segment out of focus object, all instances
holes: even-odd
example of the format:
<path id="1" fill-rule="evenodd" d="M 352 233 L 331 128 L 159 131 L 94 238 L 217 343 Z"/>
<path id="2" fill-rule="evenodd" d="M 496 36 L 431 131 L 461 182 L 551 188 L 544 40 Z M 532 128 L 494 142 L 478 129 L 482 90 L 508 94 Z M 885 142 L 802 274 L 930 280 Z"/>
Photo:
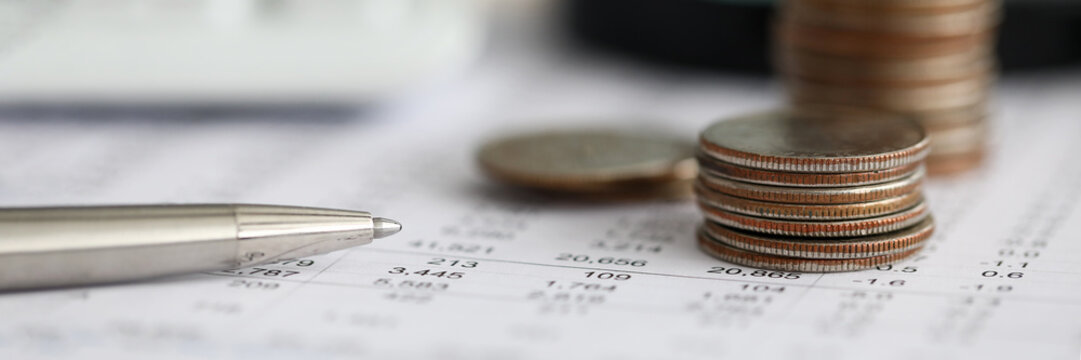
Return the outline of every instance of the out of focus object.
<path id="1" fill-rule="evenodd" d="M 978 166 L 986 145 L 986 107 L 996 75 L 996 63 L 993 57 L 993 36 L 1000 14 L 998 0 L 937 0 L 917 1 L 895 0 L 790 0 L 783 2 L 776 29 L 778 70 L 784 75 L 790 100 L 797 108 L 812 107 L 817 112 L 854 107 L 899 113 L 917 120 L 928 132 L 932 144 L 926 167 L 932 175 L 957 173 Z"/>
<path id="2" fill-rule="evenodd" d="M 661 63 L 704 68 L 765 73 L 771 70 L 772 51 L 769 45 L 769 31 L 774 15 L 775 0 L 591 0 L 587 1 L 565 0 L 564 7 L 567 26 L 572 37 L 587 45 Z M 1006 72 L 1054 67 L 1081 65 L 1081 2 L 1074 0 L 1006 0 L 1000 2 L 1005 16 L 1001 24 L 996 49 L 1002 69 Z M 875 3 L 869 0 L 862 3 Z"/>
<path id="3" fill-rule="evenodd" d="M 390 236 L 402 230 L 401 223 L 360 211 L 269 205 L 218 204 L 214 205 L 175 205 L 8 208 L 0 209 L 0 291 L 20 289 L 82 285 L 135 280 L 194 272 L 241 268 L 330 252 L 371 243 L 373 239 Z"/>
<path id="4" fill-rule="evenodd" d="M 696 174 L 693 145 L 683 140 L 661 135 L 628 132 L 613 130 L 580 130 L 576 131 L 544 132 L 507 137 L 489 142 L 479 151 L 478 160 L 481 169 L 490 177 L 512 185 L 563 194 L 588 195 L 593 198 L 621 199 L 676 198 L 690 197 L 690 182 Z"/>
<path id="5" fill-rule="evenodd" d="M 770 33 L 767 24 L 774 13 L 772 0 L 723 1 L 715 0 L 567 0 L 563 2 L 567 26 L 575 39 L 585 44 L 655 61 L 680 66 L 705 67 L 754 72 L 765 72 L 770 70 L 768 54 Z"/>
<path id="6" fill-rule="evenodd" d="M 701 250 L 722 260 L 748 266 L 787 271 L 828 272 L 859 270 L 900 261 L 917 253 L 934 231 L 934 223 L 922 197 L 923 161 L 928 152 L 929 139 L 918 124 L 901 116 L 870 111 L 824 112 L 815 114 L 802 110 L 762 113 L 716 122 L 701 133 L 699 148 L 700 173 L 695 187 L 698 203 L 707 223 L 698 231 Z"/>
<path id="7" fill-rule="evenodd" d="M 80 102 L 173 103 L 350 103 L 382 97 L 465 64 L 478 53 L 484 34 L 481 4 L 473 0 L 268 0 L 118 1 L 96 0 L 88 1 L 0 1 L 0 103 Z"/>

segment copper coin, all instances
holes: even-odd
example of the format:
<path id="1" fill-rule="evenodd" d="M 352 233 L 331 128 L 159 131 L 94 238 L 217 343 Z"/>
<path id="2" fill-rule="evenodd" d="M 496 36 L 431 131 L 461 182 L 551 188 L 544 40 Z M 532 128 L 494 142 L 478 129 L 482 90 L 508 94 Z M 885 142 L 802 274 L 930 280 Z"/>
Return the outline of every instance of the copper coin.
<path id="1" fill-rule="evenodd" d="M 987 155 L 985 149 L 981 148 L 964 153 L 955 153 L 944 155 L 929 157 L 927 163 L 928 174 L 937 177 L 947 177 L 960 175 L 974 170 L 980 167 L 984 162 Z"/>
<path id="2" fill-rule="evenodd" d="M 880 110 L 881 112 L 897 114 L 915 119 L 928 133 L 939 130 L 955 128 L 961 126 L 966 126 L 983 121 L 987 118 L 989 113 L 986 102 L 980 102 L 975 104 L 961 107 L 928 111 L 896 111 Z M 849 105 L 831 104 L 804 102 L 797 102 L 790 105 L 792 113 L 808 112 L 828 114 L 832 112 L 842 113 L 853 110 L 853 106 Z"/>
<path id="3" fill-rule="evenodd" d="M 709 222 L 704 225 L 704 230 L 711 239 L 739 249 L 763 254 L 799 258 L 822 259 L 840 259 L 863 258 L 900 253 L 921 247 L 934 232 L 934 221 L 930 216 L 910 227 L 893 232 L 871 236 L 829 239 L 775 236 L 765 236 Z"/>
<path id="4" fill-rule="evenodd" d="M 784 172 L 755 169 L 736 165 L 713 159 L 705 155 L 698 155 L 700 174 L 713 177 L 721 177 L 739 181 L 770 185 L 800 187 L 832 187 L 868 185 L 896 180 L 910 175 L 916 171 L 920 164 L 915 163 L 888 169 L 862 172 L 844 173 L 804 173 Z"/>
<path id="5" fill-rule="evenodd" d="M 847 220 L 823 221 L 808 221 L 786 220 L 757 217 L 723 210 L 707 206 L 699 206 L 707 219 L 728 226 L 755 232 L 774 235 L 809 237 L 850 237 L 874 235 L 895 231 L 911 226 L 921 221 L 930 215 L 925 203 L 921 202 L 914 206 L 896 213 L 870 218 Z"/>
<path id="6" fill-rule="evenodd" d="M 813 3 L 820 7 L 841 10 L 851 9 L 865 11 L 877 11 L 885 13 L 923 14 L 948 13 L 963 11 L 971 7 L 998 3 L 998 0 L 875 0 L 871 1 L 867 0 L 798 0 L 804 2 Z"/>
<path id="7" fill-rule="evenodd" d="M 627 187 L 632 187 L 693 179 L 697 171 L 693 145 L 679 139 L 647 134 L 635 134 L 616 131 L 583 131 L 537 133 L 499 139 L 486 144 L 479 152 L 478 159 L 480 166 L 490 177 L 516 185 L 550 190 L 600 192 Z"/>
<path id="8" fill-rule="evenodd" d="M 777 63 L 780 71 L 786 74 L 816 82 L 836 85 L 906 87 L 931 85 L 977 77 L 992 72 L 995 68 L 995 63 L 990 54 L 989 46 L 982 46 L 955 54 L 918 59 L 877 60 L 857 59 L 817 54 L 796 49 L 788 49 L 777 52 Z"/>
<path id="9" fill-rule="evenodd" d="M 978 122 L 983 122 L 990 115 L 985 102 L 957 108 L 925 112 L 916 112 L 909 114 L 915 119 L 929 132 L 965 126 Z"/>
<path id="10" fill-rule="evenodd" d="M 947 129 L 938 129 L 929 132 L 932 151 L 930 156 L 938 156 L 950 154 L 969 153 L 984 147 L 987 141 L 988 135 L 988 127 L 984 121 L 978 121 L 963 126 L 959 126 Z"/>
<path id="11" fill-rule="evenodd" d="M 992 39 L 990 31 L 972 34 L 949 36 L 912 36 L 828 28 L 790 22 L 780 22 L 776 31 L 782 47 L 799 49 L 816 53 L 868 59 L 906 59 L 934 57 L 969 51 L 973 47 L 987 46 Z"/>
<path id="12" fill-rule="evenodd" d="M 873 8 L 844 6 L 830 6 L 830 4 L 812 1 L 789 1 L 784 3 L 782 10 L 785 21 L 795 21 L 823 27 L 846 29 L 857 31 L 864 31 L 898 33 L 922 36 L 951 36 L 985 32 L 999 22 L 998 2 L 990 1 L 968 6 L 957 7 L 952 11 L 924 12 L 891 12 Z"/>
<path id="13" fill-rule="evenodd" d="M 877 184 L 860 186 L 823 188 L 825 187 L 807 188 L 788 187 L 754 184 L 731 180 L 720 177 L 700 176 L 699 181 L 705 186 L 713 190 L 736 197 L 763 201 L 804 204 L 840 204 L 879 201 L 918 191 L 921 187 L 925 172 L 921 167 L 913 174 L 897 180 Z"/>
<path id="14" fill-rule="evenodd" d="M 868 218 L 882 216 L 898 212 L 912 207 L 923 201 L 922 193 L 918 191 L 887 199 L 878 201 L 844 204 L 802 204 L 767 202 L 740 198 L 724 194 L 710 189 L 698 183 L 695 187 L 695 193 L 700 204 L 722 210 L 766 218 L 819 221 L 826 220 L 843 220 Z"/>
<path id="15" fill-rule="evenodd" d="M 929 141 L 919 124 L 903 117 L 872 112 L 854 111 L 847 113 L 816 114 L 807 112 L 774 111 L 743 116 L 714 123 L 700 134 L 700 150 L 710 157 L 736 165 L 758 169 L 792 172 L 827 173 L 863 172 L 894 168 L 919 162 L 926 155 Z"/>
<path id="16" fill-rule="evenodd" d="M 699 247 L 708 254 L 723 261 L 750 267 L 783 271 L 812 272 L 838 272 L 862 270 L 903 260 L 917 253 L 922 248 L 917 248 L 897 253 L 856 259 L 805 259 L 764 254 L 742 250 L 711 239 L 704 231 L 700 231 L 698 237 Z"/>
<path id="17" fill-rule="evenodd" d="M 891 88 L 871 86 L 847 86 L 821 83 L 805 79 L 789 78 L 787 90 L 791 99 L 798 103 L 815 103 L 865 107 L 897 112 L 932 111 L 963 107 L 984 102 L 987 98 L 993 79 L 988 75 L 950 82 L 916 87 L 895 87 Z"/>

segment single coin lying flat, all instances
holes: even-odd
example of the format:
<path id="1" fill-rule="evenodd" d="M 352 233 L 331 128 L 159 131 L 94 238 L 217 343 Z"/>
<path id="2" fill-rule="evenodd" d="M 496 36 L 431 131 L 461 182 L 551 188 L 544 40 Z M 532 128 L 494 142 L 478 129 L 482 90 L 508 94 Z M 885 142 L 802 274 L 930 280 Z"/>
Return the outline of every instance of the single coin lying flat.
<path id="1" fill-rule="evenodd" d="M 736 264 L 759 268 L 787 271 L 810 272 L 834 272 L 853 271 L 867 269 L 882 265 L 894 263 L 910 257 L 918 252 L 923 247 L 917 247 L 897 253 L 862 258 L 842 259 L 808 259 L 771 255 L 743 250 L 728 245 L 712 238 L 703 230 L 698 233 L 698 245 L 706 253 L 718 259 Z"/>
<path id="2" fill-rule="evenodd" d="M 622 190 L 643 189 L 653 185 L 663 186 L 671 183 L 684 182 L 694 178 L 697 172 L 697 165 L 694 159 L 694 146 L 689 142 L 671 137 L 615 131 L 593 130 L 546 132 L 508 137 L 492 141 L 482 147 L 478 155 L 478 161 L 483 171 L 490 177 L 513 185 L 548 190 L 578 192 L 618 192 Z"/>
<path id="3" fill-rule="evenodd" d="M 700 176 L 699 180 L 704 186 L 716 191 L 733 196 L 748 199 L 773 202 L 804 204 L 840 204 L 879 201 L 901 196 L 921 189 L 925 172 L 921 166 L 913 173 L 903 178 L 883 183 L 859 186 L 831 187 L 807 187 L 803 188 L 786 186 L 778 186 L 755 184 L 736 181 L 720 177 Z"/>
<path id="4" fill-rule="evenodd" d="M 707 155 L 721 161 L 749 168 L 787 172 L 828 173 L 862 172 L 889 169 L 916 163 L 925 157 L 929 149 L 929 142 L 922 128 L 912 120 L 903 117 L 875 112 L 852 111 L 846 114 L 836 113 L 819 115 L 806 111 L 798 113 L 783 110 L 745 116 L 715 123 L 702 132 L 700 139 L 700 149 Z"/>
<path id="5" fill-rule="evenodd" d="M 838 204 L 816 204 L 782 203 L 745 199 L 732 196 L 710 189 L 700 183 L 696 183 L 694 190 L 700 205 L 714 207 L 722 210 L 760 217 L 781 219 L 822 221 L 858 219 L 876 217 L 896 213 L 914 206 L 923 201 L 922 192 L 916 191 L 883 200 L 866 202 Z"/>
<path id="6" fill-rule="evenodd" d="M 907 177 L 917 171 L 920 165 L 915 163 L 889 169 L 848 173 L 807 173 L 785 172 L 755 169 L 731 164 L 713 159 L 708 156 L 699 156 L 700 171 L 703 175 L 759 184 L 796 187 L 832 187 L 859 186 L 887 182 Z"/>
<path id="7" fill-rule="evenodd" d="M 896 213 L 869 218 L 846 220 L 822 221 L 811 221 L 789 220 L 759 217 L 727 211 L 710 206 L 699 206 L 706 219 L 715 222 L 728 226 L 769 235 L 814 237 L 851 237 L 875 235 L 899 230 L 914 225 L 930 215 L 925 204 L 921 202 L 914 206 Z"/>
<path id="8" fill-rule="evenodd" d="M 863 258 L 901 253 L 921 247 L 928 238 L 933 234 L 934 222 L 930 216 L 913 226 L 893 232 L 873 236 L 823 239 L 818 238 L 766 236 L 729 227 L 711 222 L 705 223 L 703 230 L 712 239 L 742 250 L 777 256 L 814 259 L 844 259 Z"/>

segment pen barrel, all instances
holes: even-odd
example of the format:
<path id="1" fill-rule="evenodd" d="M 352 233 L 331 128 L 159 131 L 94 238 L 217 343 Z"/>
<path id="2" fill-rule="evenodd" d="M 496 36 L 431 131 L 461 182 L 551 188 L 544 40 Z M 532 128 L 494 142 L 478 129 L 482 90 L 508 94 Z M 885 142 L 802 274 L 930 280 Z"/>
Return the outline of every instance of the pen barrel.
<path id="1" fill-rule="evenodd" d="M 237 224 L 235 207 L 231 205 L 163 205 L 159 206 L 126 206 L 49 208 L 0 209 L 0 290 L 125 281 L 165 275 L 230 268 L 237 264 Z"/>

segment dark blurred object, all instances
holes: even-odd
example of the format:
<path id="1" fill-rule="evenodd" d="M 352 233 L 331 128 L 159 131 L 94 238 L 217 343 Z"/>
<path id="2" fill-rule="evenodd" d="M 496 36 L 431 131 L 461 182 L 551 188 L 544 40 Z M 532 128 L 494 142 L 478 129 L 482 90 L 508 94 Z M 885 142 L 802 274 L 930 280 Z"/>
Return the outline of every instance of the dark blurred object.
<path id="1" fill-rule="evenodd" d="M 691 0 L 566 0 L 564 14 L 572 36 L 589 45 L 605 48 L 663 63 L 685 66 L 706 67 L 768 73 L 770 69 L 768 58 L 770 39 L 768 24 L 774 12 L 772 1 L 743 1 L 739 2 Z"/>
<path id="2" fill-rule="evenodd" d="M 564 17 L 571 36 L 584 44 L 666 64 L 760 73 L 771 73 L 770 24 L 774 16 L 774 0 L 566 0 L 563 4 Z M 1000 29 L 997 52 L 1003 70 L 1010 71 L 1081 65 L 1081 0 L 1008 0 L 1004 3 L 1005 17 Z"/>
<path id="3" fill-rule="evenodd" d="M 997 51 L 1000 63 L 1005 71 L 1081 65 L 1081 1 L 1075 0 L 1010 0 L 1004 2 L 1005 15 L 1003 23 L 999 31 L 998 47 Z"/>

